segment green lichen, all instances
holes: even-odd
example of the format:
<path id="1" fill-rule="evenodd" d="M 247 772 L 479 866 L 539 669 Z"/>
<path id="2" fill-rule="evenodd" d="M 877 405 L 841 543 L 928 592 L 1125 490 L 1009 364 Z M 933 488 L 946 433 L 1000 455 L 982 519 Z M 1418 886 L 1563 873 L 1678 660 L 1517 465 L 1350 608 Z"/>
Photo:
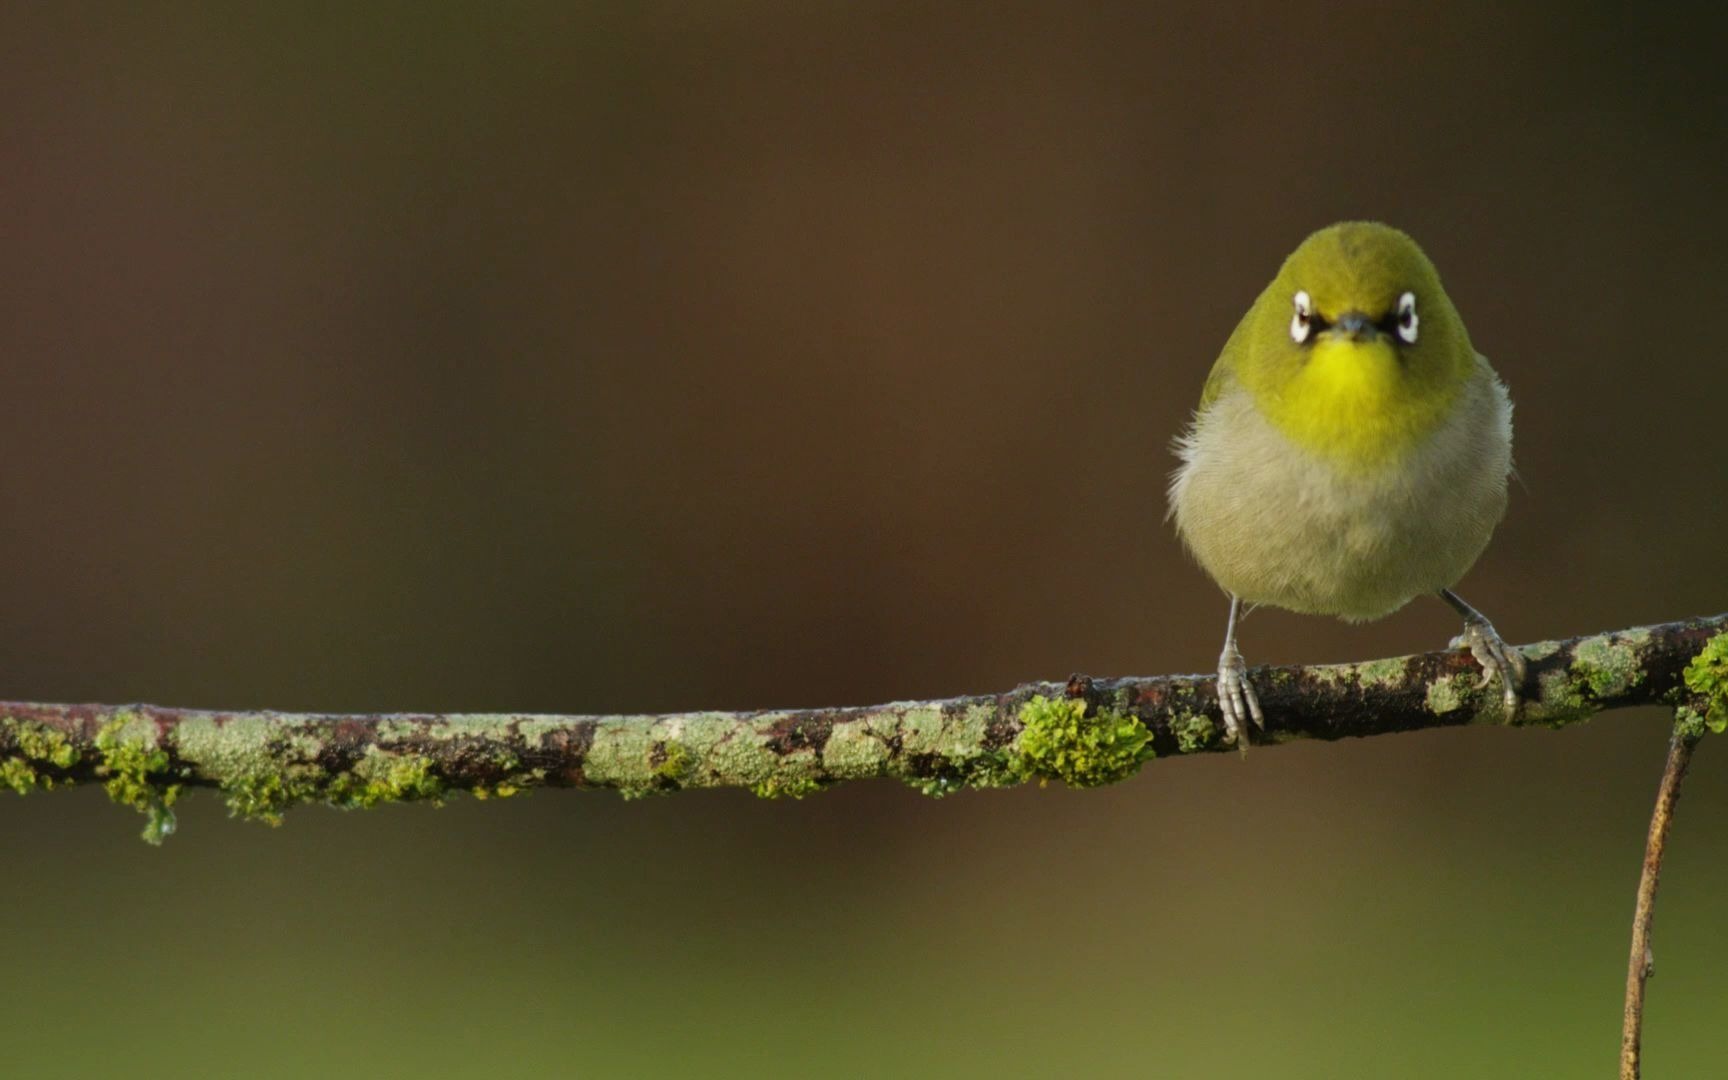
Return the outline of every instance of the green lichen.
<path id="1" fill-rule="evenodd" d="M 134 808 L 146 816 L 147 822 L 141 836 L 151 844 L 159 844 L 175 830 L 175 818 L 171 808 L 177 799 L 182 785 L 160 779 L 169 771 L 170 757 L 157 743 L 154 724 L 135 713 L 123 710 L 98 731 L 94 744 L 103 761 L 97 768 L 98 775 L 105 777 L 104 788 L 112 801 Z"/>
<path id="2" fill-rule="evenodd" d="M 677 787 L 689 786 L 693 781 L 746 784 L 765 780 L 774 773 L 781 758 L 767 746 L 768 733 L 741 730 L 733 717 L 723 714 L 693 713 L 661 717 L 630 717 L 598 725 L 583 760 L 583 776 L 588 785 L 615 789 L 629 800 L 674 790 L 669 773 L 677 774 Z M 814 761 L 814 750 L 791 756 Z M 766 714 L 759 722 L 766 730 L 773 722 Z M 668 774 L 658 771 L 668 765 Z"/>
<path id="3" fill-rule="evenodd" d="M 333 804 L 353 809 L 368 809 L 385 802 L 430 801 L 440 806 L 448 787 L 433 770 L 433 761 L 422 754 L 391 754 L 372 747 L 349 773 L 333 778 L 326 797 Z"/>
<path id="4" fill-rule="evenodd" d="M 275 766 L 265 771 L 249 772 L 228 777 L 221 785 L 222 794 L 232 816 L 264 823 L 274 827 L 281 825 L 283 812 L 296 805 L 329 799 L 328 776 L 322 767 L 308 763 Z"/>
<path id="5" fill-rule="evenodd" d="M 997 718 L 993 706 L 976 704 L 960 709 L 922 706 L 905 710 L 892 734 L 898 737 L 898 754 L 908 771 L 901 774 L 906 783 L 928 796 L 940 798 L 964 789 L 1007 786 L 1021 781 L 1008 754 L 984 749 L 990 725 Z"/>
<path id="6" fill-rule="evenodd" d="M 502 781 L 489 787 L 484 785 L 478 785 L 472 789 L 472 795 L 479 800 L 484 801 L 494 798 L 505 799 L 529 793 L 528 783 L 533 781 L 525 777 L 514 781 Z"/>
<path id="7" fill-rule="evenodd" d="M 12 788 L 18 795 L 24 795 L 35 789 L 40 782 L 37 771 L 21 758 L 8 757 L 0 761 L 0 784 Z"/>
<path id="8" fill-rule="evenodd" d="M 297 801 L 290 794 L 280 775 L 270 774 L 259 776 L 235 777 L 222 785 L 222 794 L 232 816 L 263 822 L 274 827 L 282 823 L 282 813 Z"/>
<path id="9" fill-rule="evenodd" d="M 1174 715 L 1170 721 L 1170 728 L 1177 741 L 1179 751 L 1184 754 L 1199 752 L 1210 746 L 1217 736 L 1216 725 L 1204 714 L 1183 712 Z"/>
<path id="10" fill-rule="evenodd" d="M 1696 723 L 1714 733 L 1721 734 L 1728 730 L 1728 632 L 1712 638 L 1689 664 L 1683 674 L 1685 684 L 1699 699 L 1702 711 L 1688 706 L 1683 709 L 1697 719 Z"/>
<path id="11" fill-rule="evenodd" d="M 1024 728 L 1015 741 L 1013 765 L 1020 778 L 1058 779 L 1072 787 L 1093 787 L 1119 781 L 1135 773 L 1141 764 L 1154 756 L 1150 732 L 1139 719 L 1106 708 L 1088 716 L 1086 701 L 1074 698 L 1051 699 L 1040 695 L 1027 701 L 1018 714 Z"/>
<path id="12" fill-rule="evenodd" d="M 694 755 L 681 743 L 669 743 L 664 746 L 663 758 L 659 764 L 654 767 L 653 773 L 656 778 L 673 787 L 682 787 L 693 771 L 696 763 Z"/>
<path id="13" fill-rule="evenodd" d="M 1589 639 L 1579 643 L 1574 654 L 1574 678 L 1599 701 L 1623 693 L 1639 684 L 1645 676 L 1637 648 L 1642 642 L 1630 636 L 1616 635 Z"/>
<path id="14" fill-rule="evenodd" d="M 1426 703 L 1429 710 L 1436 715 L 1442 715 L 1462 707 L 1467 699 L 1464 690 L 1472 685 L 1474 681 L 1467 675 L 1450 675 L 1436 679 L 1429 685 L 1426 695 Z"/>
<path id="15" fill-rule="evenodd" d="M 1021 781 L 1016 762 L 1008 754 L 997 752 L 981 752 L 976 755 L 962 759 L 951 758 L 962 774 L 966 786 L 973 788 L 995 788 L 1011 786 Z"/>
<path id="16" fill-rule="evenodd" d="M 1641 684 L 1648 677 L 1640 654 L 1651 638 L 1647 630 L 1640 629 L 1618 634 L 1584 640 L 1576 644 L 1570 665 L 1543 672 L 1540 677 L 1540 694 L 1527 702 L 1518 722 L 1558 729 L 1588 718 L 1603 705 Z M 1553 655 L 1555 651 L 1545 643 L 1522 650 L 1527 660 Z"/>
<path id="17" fill-rule="evenodd" d="M 926 796 L 940 799 L 965 789 L 966 785 L 963 779 L 949 774 L 940 774 L 935 776 L 911 779 L 907 781 L 908 785 Z"/>
<path id="18" fill-rule="evenodd" d="M 873 716 L 834 724 L 820 754 L 823 771 L 837 780 L 853 780 L 880 776 L 885 772 L 890 755 L 888 737 L 877 729 L 882 723 Z"/>
<path id="19" fill-rule="evenodd" d="M 175 757 L 195 774 L 216 781 L 232 816 L 278 826 L 284 812 L 295 805 L 327 799 L 330 774 L 318 761 L 325 748 L 324 739 L 296 724 L 284 724 L 262 715 L 229 717 L 193 716 L 183 717 L 174 730 Z"/>
<path id="20" fill-rule="evenodd" d="M 17 722 L 14 727 L 14 736 L 18 750 L 26 758 L 62 769 L 69 768 L 80 760 L 79 752 L 62 732 L 36 722 Z"/>
<path id="21" fill-rule="evenodd" d="M 1317 686 L 1330 687 L 1346 684 L 1354 669 L 1351 665 L 1340 665 L 1334 664 L 1314 667 L 1307 672 L 1307 677 Z"/>
<path id="22" fill-rule="evenodd" d="M 177 829 L 177 817 L 170 808 L 174 797 L 178 791 L 177 787 L 167 792 L 161 802 L 152 804 L 145 808 L 146 823 L 140 834 L 141 838 L 154 846 L 160 846 L 168 836 L 172 835 Z"/>
<path id="23" fill-rule="evenodd" d="M 1555 729 L 1559 729 L 1590 716 L 1594 710 L 1586 701 L 1583 691 L 1583 682 L 1575 678 L 1569 670 L 1562 668 L 1543 673 L 1540 679 L 1540 695 L 1523 713 L 1523 721 Z"/>
<path id="24" fill-rule="evenodd" d="M 682 741 L 670 741 L 658 738 L 637 739 L 628 744 L 619 744 L 618 749 L 647 747 L 646 758 L 640 763 L 632 763 L 626 753 L 615 759 L 611 769 L 617 775 L 612 784 L 624 799 L 629 800 L 671 793 L 682 789 L 693 776 L 699 759 Z M 590 775 L 595 775 L 603 770 L 598 765 Z"/>
<path id="25" fill-rule="evenodd" d="M 822 790 L 825 785 L 821 782 L 809 777 L 793 775 L 784 777 L 772 777 L 752 784 L 749 789 L 756 797 L 764 799 L 779 799 L 784 798 L 799 799 Z"/>
<path id="26" fill-rule="evenodd" d="M 528 793 L 532 786 L 543 781 L 546 773 L 543 769 L 523 769 L 521 759 L 510 751 L 502 751 L 493 756 L 492 762 L 500 771 L 501 777 L 491 785 L 477 784 L 470 791 L 476 799 L 483 801 L 494 798 L 505 799 Z"/>
<path id="27" fill-rule="evenodd" d="M 1390 687 L 1401 683 L 1407 672 L 1408 662 L 1405 658 L 1390 658 L 1361 663 L 1356 666 L 1358 684 L 1364 688 L 1375 687 Z"/>
<path id="28" fill-rule="evenodd" d="M 67 770 L 80 760 L 80 753 L 62 732 L 41 723 L 7 717 L 3 720 L 13 735 L 14 751 L 0 760 L 0 783 L 23 795 L 39 787 L 45 790 L 53 788 L 57 782 L 55 771 Z"/>
<path id="29" fill-rule="evenodd" d="M 979 751 L 974 753 L 941 757 L 930 774 L 907 777 L 905 782 L 923 794 L 935 798 L 941 798 L 969 788 L 975 789 L 1009 786 L 1020 782 L 1025 778 L 1016 772 L 1013 762 L 1008 755 L 999 752 Z"/>

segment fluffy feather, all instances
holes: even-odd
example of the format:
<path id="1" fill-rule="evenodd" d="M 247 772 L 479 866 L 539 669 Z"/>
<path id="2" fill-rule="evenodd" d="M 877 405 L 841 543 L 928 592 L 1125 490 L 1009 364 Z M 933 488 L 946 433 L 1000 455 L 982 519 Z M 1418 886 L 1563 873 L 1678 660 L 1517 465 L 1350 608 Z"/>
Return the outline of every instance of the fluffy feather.
<path id="1" fill-rule="evenodd" d="M 1506 484 L 1511 465 L 1511 404 L 1505 389 L 1485 359 L 1475 355 L 1472 373 L 1439 425 L 1373 468 L 1357 469 L 1291 440 L 1259 408 L 1253 391 L 1227 380 L 1175 444 L 1182 464 L 1173 475 L 1169 495 L 1177 530 L 1200 563 L 1223 588 L 1249 602 L 1358 621 L 1383 617 L 1415 597 L 1456 584 L 1484 549 L 1506 506 Z"/>

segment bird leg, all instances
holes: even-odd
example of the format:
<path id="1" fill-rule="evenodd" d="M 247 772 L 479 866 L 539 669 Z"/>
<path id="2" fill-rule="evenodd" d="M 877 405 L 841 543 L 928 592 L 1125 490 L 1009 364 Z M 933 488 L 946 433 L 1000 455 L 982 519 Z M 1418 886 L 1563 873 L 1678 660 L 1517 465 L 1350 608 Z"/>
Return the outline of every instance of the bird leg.
<path id="1" fill-rule="evenodd" d="M 1235 633 L 1240 607 L 1240 599 L 1232 594 L 1225 641 L 1219 661 L 1217 692 L 1226 730 L 1226 742 L 1247 748 L 1246 722 L 1251 718 L 1255 725 L 1263 729 L 1265 725 L 1261 706 L 1248 678 L 1245 661 L 1236 644 Z"/>
<path id="2" fill-rule="evenodd" d="M 1526 662 L 1522 654 L 1504 642 L 1488 619 L 1449 589 L 1441 589 L 1438 595 L 1464 618 L 1464 631 L 1450 642 L 1451 648 L 1468 648 L 1484 672 L 1477 684 L 1478 689 L 1485 687 L 1497 676 L 1502 682 L 1504 703 L 1508 714 L 1515 714 L 1520 704 L 1520 689 L 1526 677 Z"/>

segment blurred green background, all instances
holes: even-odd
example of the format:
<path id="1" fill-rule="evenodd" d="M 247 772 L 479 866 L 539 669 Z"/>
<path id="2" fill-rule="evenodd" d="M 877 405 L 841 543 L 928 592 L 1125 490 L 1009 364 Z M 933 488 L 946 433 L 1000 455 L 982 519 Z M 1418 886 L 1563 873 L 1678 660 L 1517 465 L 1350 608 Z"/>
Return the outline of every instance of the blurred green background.
<path id="1" fill-rule="evenodd" d="M 1461 590 L 1514 640 L 1536 640 L 1723 609 L 1725 310 L 1724 42 L 1629 7 L 770 3 L 7 6 L 0 25 L 0 698 L 322 710 L 657 710 L 850 703 L 1001 689 L 1034 678 L 1210 669 L 1226 605 L 1162 523 L 1168 448 L 1233 322 L 1307 231 L 1342 217 L 1383 218 L 1418 236 L 1517 402 L 1520 473 L 1509 520 Z M 6 964 L 0 1023 L 10 1075 L 776 1075 L 1582 1078 L 1613 1069 L 1632 895 L 1667 726 L 1650 712 L 1616 714 L 1570 732 L 1463 730 L 1165 762 L 1108 791 L 1014 790 L 930 800 L 885 782 L 774 804 L 729 791 L 631 803 L 591 791 L 352 814 L 306 809 L 275 830 L 228 820 L 217 798 L 194 796 L 160 851 L 97 790 L 0 801 Z M 1651 1076 L 1721 1076 L 1728 942 L 1718 912 L 1728 888 L 1728 764 L 1706 744 L 1682 806 L 1661 900 L 1647 1041 Z M 1442 604 L 1425 602 L 1367 628 L 1262 611 L 1243 630 L 1251 662 L 1336 661 L 1439 647 L 1457 628 Z"/>

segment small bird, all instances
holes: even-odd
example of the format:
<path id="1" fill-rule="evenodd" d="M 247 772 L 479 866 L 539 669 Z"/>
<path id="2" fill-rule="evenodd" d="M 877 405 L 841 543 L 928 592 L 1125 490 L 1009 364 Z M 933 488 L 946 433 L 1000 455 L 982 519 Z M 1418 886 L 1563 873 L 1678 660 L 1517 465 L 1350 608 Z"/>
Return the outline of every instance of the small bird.
<path id="1" fill-rule="evenodd" d="M 1497 373 L 1475 349 L 1430 260 L 1409 236 L 1382 223 L 1346 222 L 1321 229 L 1295 249 L 1231 334 L 1212 369 L 1191 424 L 1174 444 L 1180 460 L 1169 488 L 1170 511 L 1183 542 L 1231 599 L 1217 686 L 1228 741 L 1245 747 L 1248 720 L 1264 728 L 1264 716 L 1235 637 L 1242 609 L 1262 604 L 1355 622 L 1382 618 L 1419 595 L 1437 595 L 1464 618 L 1464 630 L 1452 646 L 1468 647 L 1483 670 L 1479 687 L 1501 679 L 1507 710 L 1516 710 L 1525 669 L 1523 656 L 1505 645 L 1489 621 L 1450 589 L 1482 553 L 1505 510 L 1511 462 L 1511 401 Z"/>

